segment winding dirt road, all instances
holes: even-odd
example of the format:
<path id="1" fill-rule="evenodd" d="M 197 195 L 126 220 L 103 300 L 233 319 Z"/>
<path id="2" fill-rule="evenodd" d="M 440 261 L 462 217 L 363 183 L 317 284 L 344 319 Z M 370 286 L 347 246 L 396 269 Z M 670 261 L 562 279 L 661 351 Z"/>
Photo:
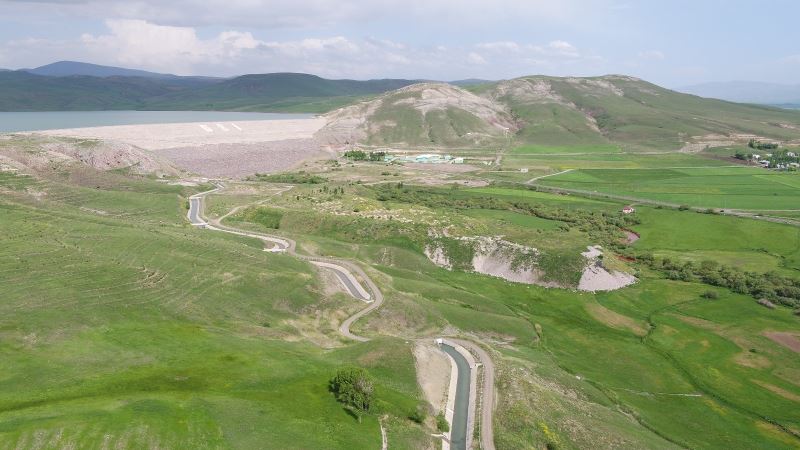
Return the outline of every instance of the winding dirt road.
<path id="1" fill-rule="evenodd" d="M 340 335 L 359 342 L 367 342 L 369 338 L 353 334 L 350 329 L 353 323 L 381 306 L 384 300 L 382 292 L 361 267 L 349 261 L 323 257 L 300 254 L 296 252 L 296 242 L 288 238 L 241 230 L 223 225 L 221 220 L 235 212 L 234 210 L 211 222 L 206 221 L 203 214 L 203 201 L 207 195 L 224 189 L 224 185 L 218 182 L 215 189 L 196 194 L 189 198 L 190 206 L 187 216 L 192 225 L 213 230 L 259 239 L 272 245 L 264 251 L 285 252 L 292 256 L 334 271 L 350 295 L 369 304 L 369 305 L 343 321 L 339 328 Z M 495 404 L 494 376 L 495 368 L 490 356 L 485 350 L 474 342 L 462 339 L 449 339 L 475 354 L 483 368 L 483 385 L 480 405 L 481 413 L 481 449 L 494 450 L 493 427 L 493 416 Z M 385 431 L 381 422 L 383 449 L 387 448 Z M 362 286 L 354 273 L 367 285 L 366 291 Z M 273 195 L 278 195 L 289 189 L 285 189 Z M 472 405 L 473 409 L 479 405 Z"/>

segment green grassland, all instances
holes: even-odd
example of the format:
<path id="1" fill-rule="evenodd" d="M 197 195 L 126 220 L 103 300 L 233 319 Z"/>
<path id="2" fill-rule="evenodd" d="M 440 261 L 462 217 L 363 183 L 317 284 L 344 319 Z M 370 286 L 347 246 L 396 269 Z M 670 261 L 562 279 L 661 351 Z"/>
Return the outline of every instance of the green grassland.
<path id="1" fill-rule="evenodd" d="M 502 167 L 512 169 L 527 168 L 531 169 L 544 168 L 559 171 L 570 169 L 629 169 L 707 167 L 729 166 L 730 162 L 712 159 L 708 159 L 682 153 L 650 154 L 587 152 L 577 152 L 573 154 L 557 154 L 517 153 L 513 152 L 503 157 Z"/>
<path id="2" fill-rule="evenodd" d="M 0 179 L 0 281 L 5 288 L 0 303 L 0 357 L 9 363 L 0 378 L 0 447 L 67 446 L 234 448 L 374 448 L 381 444 L 377 416 L 386 414 L 390 448 L 430 448 L 430 429 L 413 424 L 406 416 L 421 400 L 411 349 L 415 341 L 447 333 L 473 338 L 486 345 L 497 365 L 496 448 L 675 448 L 786 449 L 800 446 L 800 358 L 764 335 L 774 330 L 798 334 L 798 317 L 788 308 L 766 309 L 750 297 L 695 282 L 675 281 L 639 262 L 625 262 L 636 270 L 639 282 L 621 290 L 596 294 L 507 282 L 502 279 L 434 266 L 422 253 L 431 230 L 457 235 L 496 235 L 564 258 L 606 238 L 608 260 L 630 251 L 695 261 L 712 260 L 758 273 L 773 271 L 800 280 L 800 228 L 756 220 L 640 206 L 629 226 L 642 237 L 628 249 L 613 235 L 588 226 L 619 219 L 621 202 L 539 192 L 508 184 L 476 188 L 399 185 L 416 172 L 394 167 L 400 175 L 384 185 L 364 186 L 345 171 L 326 170 L 323 183 L 298 185 L 280 194 L 284 184 L 257 181 L 230 185 L 228 191 L 210 197 L 206 212 L 216 218 L 239 206 L 243 208 L 225 221 L 235 226 L 293 237 L 302 251 L 351 259 L 362 264 L 387 297 L 383 307 L 355 323 L 352 331 L 375 338 L 363 345 L 343 341 L 336 333 L 337 320 L 360 307 L 342 294 L 326 295 L 314 269 L 296 258 L 263 252 L 257 240 L 190 228 L 185 220 L 187 196 L 206 187 L 188 188 L 119 173 L 67 172 L 29 178 L 4 173 Z M 327 389 L 327 380 L 343 363 L 366 367 L 377 380 L 377 408 L 360 423 L 339 406 Z M 633 183 L 694 183 L 728 177 L 777 184 L 791 193 L 793 180 L 737 168 L 599 170 L 609 178 L 631 172 Z M 554 258 L 546 269 L 556 276 L 575 276 L 570 260 Z M 376 180 L 385 165 L 354 165 L 357 176 Z M 658 167 L 675 167 L 671 155 L 636 155 Z M 708 160 L 690 155 L 679 155 L 695 167 Z M 737 191 L 731 188 L 718 194 L 736 202 Z M 619 155 L 592 155 L 610 162 Z M 717 299 L 702 297 L 713 290 Z"/>
<path id="3" fill-rule="evenodd" d="M 768 331 L 798 331 L 797 319 L 788 308 L 769 310 L 756 304 L 753 298 L 696 283 L 670 281 L 642 266 L 637 285 L 619 291 L 593 294 L 510 283 L 495 278 L 436 267 L 424 257 L 414 239 L 400 239 L 399 234 L 425 232 L 399 219 L 412 216 L 404 202 L 376 202 L 371 188 L 346 185 L 344 195 L 336 200 L 324 197 L 319 187 L 302 187 L 269 206 L 283 212 L 279 230 L 298 238 L 305 249 L 366 262 L 388 299 L 380 314 L 369 316 L 355 325 L 355 332 L 392 335 L 404 338 L 435 334 L 443 328 L 503 345 L 492 345 L 500 370 L 498 375 L 499 403 L 495 423 L 497 448 L 508 449 L 557 442 L 562 448 L 796 448 L 800 417 L 796 413 L 800 382 L 797 355 L 762 335 Z M 637 213 L 641 223 L 633 227 L 643 237 L 633 245 L 636 250 L 671 253 L 700 261 L 710 259 L 758 272 L 775 271 L 800 279 L 800 230 L 795 227 L 747 219 L 643 207 Z M 427 224 L 423 211 L 429 209 L 442 224 L 449 223 L 456 230 L 500 234 L 532 246 L 546 246 L 548 241 L 558 241 L 562 249 L 586 244 L 586 234 L 558 231 L 560 222 L 511 211 L 477 206 L 484 197 L 608 214 L 618 213 L 620 203 L 501 187 L 446 190 L 450 203 L 436 204 L 434 188 L 423 203 L 412 203 L 418 223 Z M 398 223 L 389 226 L 384 219 L 343 218 L 342 211 L 367 213 L 378 206 L 391 211 Z M 331 200 L 344 205 L 339 213 L 323 212 Z M 717 300 L 706 300 L 700 295 L 711 288 L 719 294 Z M 268 229 L 257 223 L 248 224 L 255 229 Z"/>
<path id="4" fill-rule="evenodd" d="M 797 209 L 800 196 L 800 177 L 793 173 L 773 172 L 758 168 L 738 167 L 723 168 L 640 169 L 615 170 L 611 169 L 582 169 L 542 179 L 540 183 L 547 186 L 605 193 L 645 199 L 668 203 L 713 208 L 755 210 L 770 210 Z"/>
<path id="5" fill-rule="evenodd" d="M 104 445 L 120 448 L 162 447 L 179 448 L 363 448 L 380 446 L 377 414 L 390 414 L 389 437 L 401 447 L 426 446 L 425 434 L 404 417 L 419 402 L 410 345 L 391 339 L 329 350 L 303 338 L 304 322 L 313 323 L 315 316 L 359 308 L 343 297 L 324 298 L 313 271 L 307 264 L 287 256 L 267 254 L 253 240 L 190 228 L 184 218 L 185 189 L 144 179 L 130 180 L 122 192 L 117 187 L 89 188 L 51 181 L 5 176 L 0 209 L 0 281 L 4 287 L 0 310 L 0 354 L 5 366 L 0 381 L 0 447 L 100 448 Z M 372 415 L 359 422 L 338 404 L 327 390 L 328 379 L 343 363 L 364 366 L 376 377 L 379 401 Z M 315 330 L 336 347 L 341 347 L 334 325 Z M 46 194 L 36 201 L 18 187 L 25 182 Z"/>

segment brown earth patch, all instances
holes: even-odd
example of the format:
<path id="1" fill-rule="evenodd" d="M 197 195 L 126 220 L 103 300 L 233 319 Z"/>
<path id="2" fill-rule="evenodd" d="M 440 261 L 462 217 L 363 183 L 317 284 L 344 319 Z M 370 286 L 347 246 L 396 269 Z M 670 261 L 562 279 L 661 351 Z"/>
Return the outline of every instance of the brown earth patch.
<path id="1" fill-rule="evenodd" d="M 756 345 L 745 337 L 735 335 L 727 331 L 721 326 L 713 322 L 704 319 L 693 317 L 674 315 L 680 320 L 686 323 L 708 330 L 721 337 L 732 342 L 739 347 L 742 351 L 733 357 L 733 361 L 739 365 L 757 369 L 771 367 L 772 363 L 770 359 L 762 355 L 748 351 Z"/>
<path id="2" fill-rule="evenodd" d="M 800 338 L 798 338 L 796 334 L 787 332 L 779 332 L 775 331 L 771 332 L 766 332 L 762 334 L 777 343 L 791 350 L 796 353 L 800 353 Z"/>
<path id="3" fill-rule="evenodd" d="M 773 365 L 771 361 L 767 358 L 761 355 L 756 354 L 748 351 L 742 351 L 733 358 L 736 363 L 743 366 L 758 369 L 767 368 Z"/>
<path id="4" fill-rule="evenodd" d="M 414 349 L 414 353 L 416 365 L 417 381 L 422 390 L 426 400 L 432 405 L 436 413 L 444 410 L 446 406 L 447 396 L 447 392 L 450 380 L 451 369 L 449 360 L 442 351 L 437 348 L 432 342 L 419 342 Z"/>
<path id="5" fill-rule="evenodd" d="M 329 157 L 329 153 L 325 152 L 314 139 L 289 139 L 285 140 L 256 143 L 223 143 L 171 148 L 157 151 L 157 155 L 170 161 L 180 168 L 208 177 L 230 177 L 235 178 L 260 173 L 267 173 L 288 170 L 309 159 Z"/>
<path id="6" fill-rule="evenodd" d="M 762 381 L 752 379 L 751 381 L 778 395 L 785 398 L 796 402 L 800 402 L 800 396 L 792 392 L 786 390 L 777 386 L 772 385 Z"/>
<path id="7" fill-rule="evenodd" d="M 644 336 L 647 332 L 646 327 L 641 323 L 627 316 L 620 314 L 605 307 L 597 303 L 586 303 L 585 307 L 588 313 L 596 320 L 612 328 L 630 331 L 639 336 Z"/>

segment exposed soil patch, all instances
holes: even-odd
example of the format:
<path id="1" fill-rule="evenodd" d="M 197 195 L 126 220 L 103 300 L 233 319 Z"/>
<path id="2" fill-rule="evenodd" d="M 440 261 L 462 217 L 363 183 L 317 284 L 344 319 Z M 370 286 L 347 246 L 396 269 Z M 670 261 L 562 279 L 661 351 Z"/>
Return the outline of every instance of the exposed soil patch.
<path id="1" fill-rule="evenodd" d="M 420 386 L 426 399 L 433 407 L 436 413 L 444 410 L 446 402 L 446 395 L 450 380 L 450 364 L 447 358 L 433 343 L 425 342 L 420 342 L 414 347 L 414 351 L 417 379 Z"/>
<path id="2" fill-rule="evenodd" d="M 507 241 L 499 237 L 478 236 L 472 237 L 447 238 L 436 240 L 425 247 L 425 255 L 435 264 L 448 269 L 458 268 L 504 279 L 509 281 L 528 284 L 534 284 L 546 287 L 562 287 L 557 283 L 545 281 L 543 272 L 539 269 L 537 261 L 539 256 L 539 251 L 534 248 Z M 449 252 L 454 252 L 452 245 L 447 245 L 448 238 L 450 243 L 456 243 L 460 251 L 451 255 Z"/>
<path id="3" fill-rule="evenodd" d="M 281 171 L 290 169 L 309 159 L 329 156 L 314 139 L 292 139 L 288 140 L 243 144 L 216 144 L 160 150 L 156 153 L 184 169 L 208 177 L 230 177 L 235 178 L 247 176 L 256 173 L 267 173 Z"/>
<path id="4" fill-rule="evenodd" d="M 598 303 L 586 303 L 585 308 L 593 318 L 606 325 L 612 328 L 630 331 L 639 336 L 644 336 L 647 332 L 646 327 L 641 323 L 627 316 L 623 315 L 604 307 Z"/>
<path id="5" fill-rule="evenodd" d="M 800 338 L 795 334 L 787 332 L 765 332 L 764 335 L 775 342 L 791 350 L 796 353 L 800 353 Z"/>
<path id="6" fill-rule="evenodd" d="M 631 230 L 626 229 L 622 229 L 626 237 L 625 236 L 624 242 L 629 245 L 633 244 L 634 243 L 640 239 L 640 235 L 636 233 Z"/>
<path id="7" fill-rule="evenodd" d="M 636 278 L 632 275 L 627 273 L 614 270 L 609 272 L 602 264 L 601 258 L 603 254 L 602 249 L 598 246 L 589 246 L 586 252 L 582 253 L 588 262 L 579 282 L 578 289 L 584 291 L 590 292 L 615 290 L 632 284 L 636 282 Z"/>
<path id="8" fill-rule="evenodd" d="M 796 402 L 800 402 L 800 396 L 792 392 L 786 390 L 777 386 L 772 385 L 762 381 L 753 379 L 751 381 L 763 387 L 780 396 L 785 398 Z"/>
<path id="9" fill-rule="evenodd" d="M 480 169 L 478 167 L 467 164 L 435 164 L 413 163 L 404 163 L 404 166 L 408 168 L 423 171 L 437 172 L 454 173 L 462 173 L 475 171 Z"/>

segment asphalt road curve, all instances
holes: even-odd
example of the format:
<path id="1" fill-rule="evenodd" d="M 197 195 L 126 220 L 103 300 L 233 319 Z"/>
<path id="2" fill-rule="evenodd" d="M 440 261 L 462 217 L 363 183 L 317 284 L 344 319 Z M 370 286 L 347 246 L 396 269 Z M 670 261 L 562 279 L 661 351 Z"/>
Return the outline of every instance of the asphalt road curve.
<path id="1" fill-rule="evenodd" d="M 293 256 L 332 271 L 340 281 L 350 295 L 359 300 L 369 303 L 367 307 L 346 319 L 341 325 L 339 329 L 340 334 L 350 339 L 362 342 L 367 342 L 368 338 L 351 333 L 350 328 L 355 321 L 379 307 L 383 301 L 383 295 L 374 283 L 360 267 L 347 261 L 342 261 L 331 258 L 304 255 L 296 253 L 296 244 L 292 239 L 241 230 L 223 225 L 217 221 L 207 222 L 203 214 L 203 201 L 206 196 L 223 188 L 223 184 L 216 184 L 217 188 L 196 194 L 189 198 L 189 209 L 187 217 L 192 225 L 212 230 L 260 239 L 273 245 L 266 251 L 285 252 Z M 358 274 L 367 286 L 367 290 L 363 287 L 354 274 Z"/>

